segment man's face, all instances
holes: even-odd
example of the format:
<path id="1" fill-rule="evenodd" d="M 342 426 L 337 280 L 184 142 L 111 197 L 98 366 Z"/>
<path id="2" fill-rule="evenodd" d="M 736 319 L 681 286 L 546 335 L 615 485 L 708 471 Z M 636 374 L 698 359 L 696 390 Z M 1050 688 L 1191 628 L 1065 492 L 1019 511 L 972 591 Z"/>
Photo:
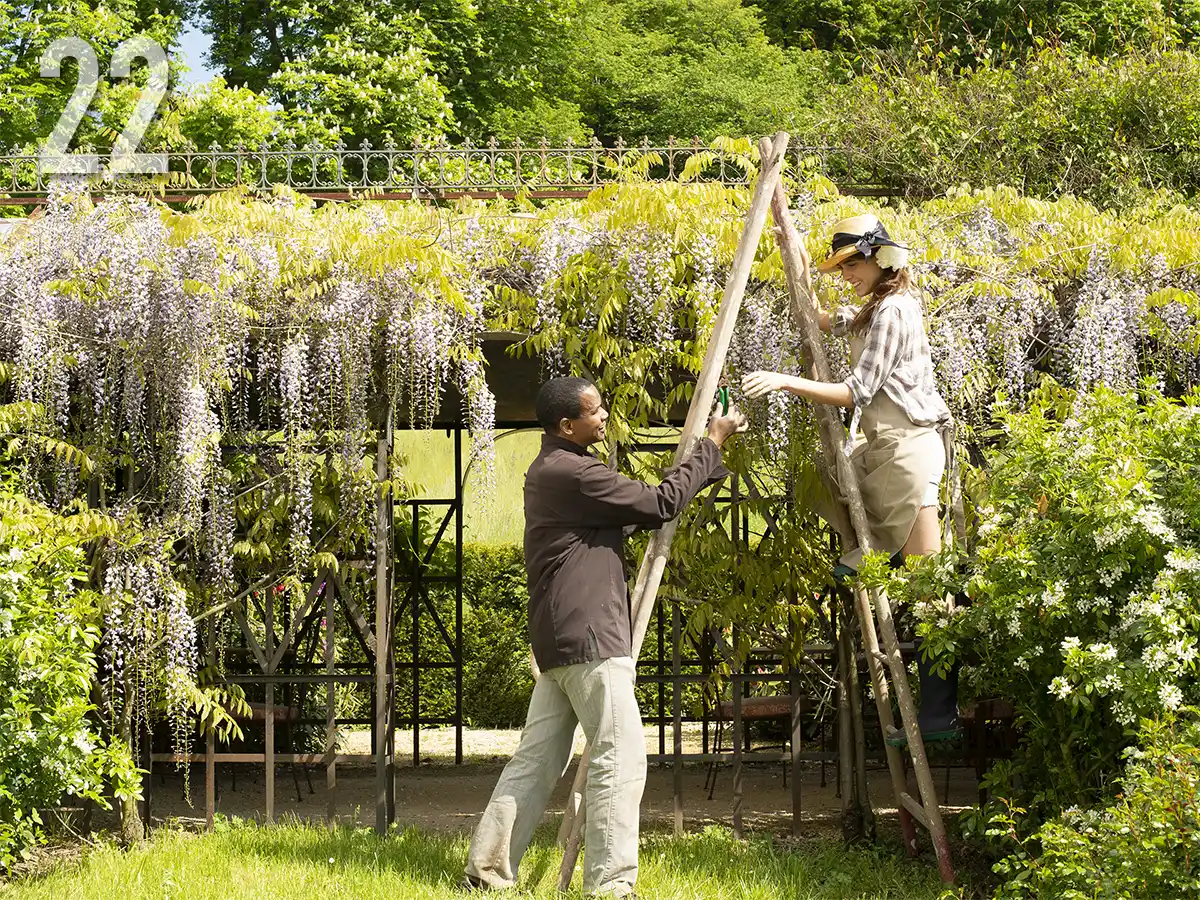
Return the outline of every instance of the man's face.
<path id="1" fill-rule="evenodd" d="M 580 415 L 574 418 L 564 418 L 560 423 L 560 432 L 563 437 L 580 446 L 586 447 L 604 440 L 608 412 L 604 407 L 600 396 L 595 386 L 589 386 L 580 394 Z"/>

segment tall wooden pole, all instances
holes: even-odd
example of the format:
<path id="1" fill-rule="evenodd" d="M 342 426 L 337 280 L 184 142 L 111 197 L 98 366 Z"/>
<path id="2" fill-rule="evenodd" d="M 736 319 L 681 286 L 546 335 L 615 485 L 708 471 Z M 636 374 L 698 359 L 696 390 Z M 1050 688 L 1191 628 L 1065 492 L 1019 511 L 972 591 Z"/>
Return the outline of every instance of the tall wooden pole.
<path id="1" fill-rule="evenodd" d="M 789 140 L 787 133 L 780 131 L 770 143 L 770 152 L 762 154 L 761 165 L 744 228 L 725 287 L 720 307 L 674 460 L 677 465 L 690 456 L 704 432 L 724 365 L 726 355 L 771 202 L 773 187 L 779 182 Z M 631 597 L 633 617 L 632 650 L 634 660 L 638 658 L 659 589 L 678 522 L 673 519 L 654 533 L 647 548 Z M 567 835 L 559 881 L 559 890 L 567 891 L 578 859 L 586 807 L 578 800 L 584 792 L 590 747 L 585 747 L 559 836 Z"/>
<path id="2" fill-rule="evenodd" d="M 375 596 L 376 602 L 375 645 L 375 708 L 374 723 L 376 782 L 376 832 L 385 837 L 390 823 L 389 780 L 393 775 L 390 758 L 392 715 L 392 695 L 390 682 L 392 649 L 390 563 L 392 537 L 390 527 L 390 489 L 383 489 L 389 474 L 389 460 L 392 443 L 392 409 L 388 408 L 383 432 L 377 442 L 376 465 L 377 483 L 375 537 Z"/>
<path id="3" fill-rule="evenodd" d="M 930 832 L 943 879 L 950 883 L 954 877 L 946 837 L 908 683 L 888 597 L 883 590 L 870 593 L 859 587 L 854 594 L 880 721 L 886 733 L 894 727 L 888 684 L 882 665 L 890 667 L 921 797 L 919 806 L 908 796 L 899 749 L 885 744 L 886 751 L 905 841 L 911 854 L 916 851 L 912 814 L 918 814 Z M 801 256 L 800 239 L 788 211 L 786 193 L 780 180 L 774 186 L 772 205 L 780 250 L 794 317 L 802 324 L 806 353 L 814 380 L 832 381 L 823 347 L 809 277 Z M 870 531 L 855 473 L 850 460 L 840 448 L 845 432 L 832 407 L 815 404 L 826 459 L 833 458 L 840 494 L 848 511 L 851 530 L 846 529 L 844 518 L 832 523 L 839 531 L 844 549 L 857 545 L 865 552 L 870 549 Z M 887 652 L 881 654 L 875 623 L 877 616 Z"/>

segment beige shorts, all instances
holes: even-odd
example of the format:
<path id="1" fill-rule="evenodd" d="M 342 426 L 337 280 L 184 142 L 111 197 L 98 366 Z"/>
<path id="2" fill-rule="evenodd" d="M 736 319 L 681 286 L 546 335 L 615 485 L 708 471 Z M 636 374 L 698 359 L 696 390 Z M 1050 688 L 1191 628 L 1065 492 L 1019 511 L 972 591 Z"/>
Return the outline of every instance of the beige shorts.
<path id="1" fill-rule="evenodd" d="M 931 462 L 933 469 L 929 475 L 929 480 L 921 504 L 921 508 L 940 506 L 940 488 L 945 472 L 946 462 L 944 453 L 938 453 Z"/>

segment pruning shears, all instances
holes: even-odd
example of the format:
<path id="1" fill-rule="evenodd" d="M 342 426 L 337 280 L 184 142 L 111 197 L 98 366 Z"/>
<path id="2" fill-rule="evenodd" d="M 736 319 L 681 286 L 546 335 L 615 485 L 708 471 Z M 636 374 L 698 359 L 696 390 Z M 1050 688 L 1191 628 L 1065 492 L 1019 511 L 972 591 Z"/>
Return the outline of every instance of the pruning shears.
<path id="1" fill-rule="evenodd" d="M 719 386 L 716 392 L 715 402 L 721 404 L 721 415 L 724 416 L 728 414 L 729 406 L 729 389 L 727 385 Z"/>

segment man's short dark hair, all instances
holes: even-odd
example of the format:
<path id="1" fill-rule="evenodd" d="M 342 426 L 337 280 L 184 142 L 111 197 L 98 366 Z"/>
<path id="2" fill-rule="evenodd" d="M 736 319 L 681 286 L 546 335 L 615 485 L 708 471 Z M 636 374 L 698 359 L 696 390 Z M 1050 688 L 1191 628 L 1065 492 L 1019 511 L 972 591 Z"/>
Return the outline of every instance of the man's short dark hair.
<path id="1" fill-rule="evenodd" d="M 581 394 L 593 385 L 589 380 L 581 377 L 555 377 L 544 383 L 537 394 L 535 406 L 538 420 L 547 433 L 556 434 L 563 418 L 570 419 L 577 418 L 582 412 Z"/>

